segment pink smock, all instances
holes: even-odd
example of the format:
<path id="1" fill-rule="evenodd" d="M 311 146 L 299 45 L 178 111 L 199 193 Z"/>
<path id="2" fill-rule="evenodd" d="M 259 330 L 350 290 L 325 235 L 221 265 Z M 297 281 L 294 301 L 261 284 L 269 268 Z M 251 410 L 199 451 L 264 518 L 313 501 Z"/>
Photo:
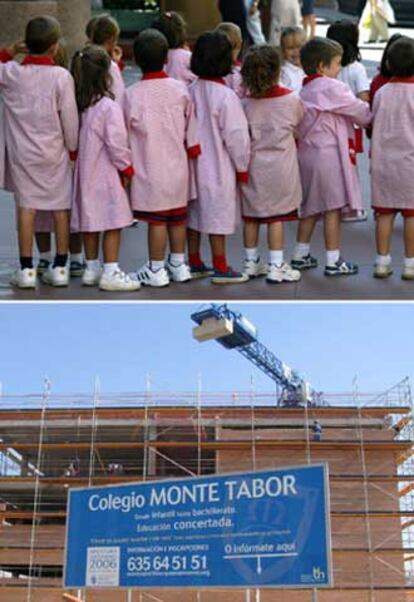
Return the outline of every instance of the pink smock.
<path id="1" fill-rule="evenodd" d="M 191 70 L 190 66 L 192 52 L 184 48 L 177 48 L 168 50 L 168 61 L 165 67 L 166 73 L 171 77 L 189 85 L 198 78 Z"/>

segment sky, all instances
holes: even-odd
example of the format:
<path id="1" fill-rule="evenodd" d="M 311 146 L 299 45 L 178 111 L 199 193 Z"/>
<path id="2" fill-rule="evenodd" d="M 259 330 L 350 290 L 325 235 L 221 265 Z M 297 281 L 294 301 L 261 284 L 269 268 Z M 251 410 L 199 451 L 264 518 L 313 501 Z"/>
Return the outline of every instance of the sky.
<path id="1" fill-rule="evenodd" d="M 192 338 L 193 323 L 189 316 L 202 305 L 188 304 L 0 304 L 0 379 L 3 397 L 41 392 L 45 376 L 50 378 L 52 393 L 91 392 L 98 374 L 102 392 L 144 391 L 148 374 L 153 392 L 196 391 L 198 381 L 205 392 L 248 391 L 253 380 L 256 391 L 273 393 L 273 382 L 237 352 L 224 349 L 214 341 L 199 343 Z M 414 330 L 414 304 L 251 304 L 235 303 L 228 307 L 241 312 L 257 326 L 260 340 L 280 359 L 298 371 L 318 390 L 328 392 L 352 392 L 352 380 L 357 377 L 359 391 L 379 392 L 389 388 L 406 376 L 414 376 L 413 334 Z"/>

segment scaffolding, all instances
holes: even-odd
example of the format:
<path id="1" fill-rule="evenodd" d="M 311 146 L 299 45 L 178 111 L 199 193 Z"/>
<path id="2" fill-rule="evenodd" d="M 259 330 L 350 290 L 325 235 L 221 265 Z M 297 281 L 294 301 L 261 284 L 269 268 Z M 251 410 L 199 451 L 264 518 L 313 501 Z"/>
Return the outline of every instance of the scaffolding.
<path id="1" fill-rule="evenodd" d="M 91 394 L 55 396 L 46 380 L 42 394 L 1 398 L 0 415 L 0 602 L 54 602 L 62 598 L 62 573 L 67 494 L 69 487 L 135 482 L 146 480 L 274 468 L 292 465 L 325 462 L 329 463 L 334 587 L 328 590 L 216 591 L 94 591 L 69 592 L 89 602 L 143 602 L 144 597 L 156 602 L 225 601 L 243 602 L 255 595 L 257 601 L 290 602 L 406 602 L 414 599 L 414 469 L 413 450 L 414 432 L 413 407 L 408 379 L 382 394 L 365 394 L 356 390 L 349 394 L 325 395 L 323 406 L 277 407 L 277 394 L 257 394 L 253 391 L 215 394 L 203 393 L 199 382 L 198 391 L 186 393 L 153 393 L 149 385 L 144 393 L 104 394 L 97 382 Z"/>

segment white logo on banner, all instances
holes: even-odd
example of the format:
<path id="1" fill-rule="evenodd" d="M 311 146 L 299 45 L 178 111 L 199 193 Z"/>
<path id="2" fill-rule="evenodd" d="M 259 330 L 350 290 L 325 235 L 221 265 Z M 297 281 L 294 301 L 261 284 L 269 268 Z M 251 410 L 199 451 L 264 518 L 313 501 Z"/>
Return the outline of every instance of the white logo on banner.
<path id="1" fill-rule="evenodd" d="M 120 547 L 89 547 L 87 550 L 87 565 L 86 586 L 92 587 L 115 586 L 119 586 L 120 560 Z"/>

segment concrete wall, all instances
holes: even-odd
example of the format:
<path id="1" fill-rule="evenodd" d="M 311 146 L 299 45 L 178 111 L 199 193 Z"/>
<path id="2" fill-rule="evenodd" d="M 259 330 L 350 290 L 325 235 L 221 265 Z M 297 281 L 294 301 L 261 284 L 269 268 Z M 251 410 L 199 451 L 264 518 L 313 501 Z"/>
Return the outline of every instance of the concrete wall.
<path id="1" fill-rule="evenodd" d="M 87 21 L 90 17 L 90 4 L 89 0 L 33 0 L 29 1 L 19 0 L 0 0 L 0 23 L 4 24 L 7 23 L 7 27 L 0 27 L 0 48 L 11 44 L 17 40 L 24 38 L 25 27 L 27 23 L 32 17 L 46 14 L 53 16 L 59 20 L 62 26 L 63 35 L 67 44 L 69 53 L 73 53 L 75 49 L 82 45 L 85 39 L 84 32 L 85 26 Z"/>

